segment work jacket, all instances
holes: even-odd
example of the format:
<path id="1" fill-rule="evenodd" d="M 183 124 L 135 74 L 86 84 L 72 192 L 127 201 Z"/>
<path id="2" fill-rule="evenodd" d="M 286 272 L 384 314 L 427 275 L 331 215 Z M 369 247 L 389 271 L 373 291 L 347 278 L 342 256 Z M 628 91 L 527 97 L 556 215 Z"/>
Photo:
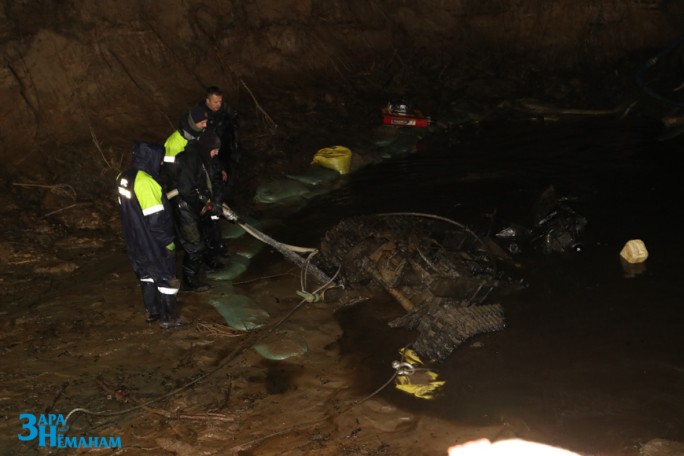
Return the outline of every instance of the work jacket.
<path id="1" fill-rule="evenodd" d="M 219 164 L 227 171 L 229 171 L 232 160 L 236 159 L 239 152 L 239 115 L 237 111 L 225 103 L 223 103 L 218 111 L 212 111 L 206 104 L 204 100 L 199 104 L 205 107 L 208 117 L 207 128 L 214 128 L 221 141 L 221 147 L 218 159 Z"/>
<path id="2" fill-rule="evenodd" d="M 179 153 L 184 150 L 189 142 L 196 140 L 202 131 L 193 128 L 194 122 L 192 125 L 188 114 L 181 117 L 178 128 L 167 138 L 164 144 L 164 163 L 161 174 L 161 181 L 162 185 L 167 192 L 175 189 L 178 170 L 176 159 Z"/>
<path id="3" fill-rule="evenodd" d="M 152 143 L 138 142 L 134 146 L 132 167 L 117 177 L 118 198 L 123 234 L 129 258 L 138 277 L 149 276 L 156 280 L 174 276 L 174 271 L 169 271 L 168 260 L 169 254 L 175 249 L 174 240 L 174 231 L 171 210 L 168 200 L 159 182 L 159 174 L 164 152 L 162 145 Z"/>

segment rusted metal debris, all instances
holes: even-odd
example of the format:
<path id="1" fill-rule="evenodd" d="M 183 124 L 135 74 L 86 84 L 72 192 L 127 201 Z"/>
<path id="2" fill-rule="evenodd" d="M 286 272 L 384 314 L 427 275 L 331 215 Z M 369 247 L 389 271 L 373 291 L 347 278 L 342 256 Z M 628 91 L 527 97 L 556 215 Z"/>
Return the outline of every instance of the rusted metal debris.
<path id="1" fill-rule="evenodd" d="M 413 213 L 397 213 L 359 216 L 346 219 L 325 233 L 316 262 L 322 271 L 340 273 L 335 284 L 344 286 L 347 291 L 369 291 L 373 288 L 384 290 L 402 306 L 406 314 L 387 323 L 392 327 L 401 327 L 418 331 L 418 337 L 411 346 L 419 356 L 432 361 L 442 361 L 465 340 L 478 334 L 501 330 L 505 325 L 503 308 L 497 299 L 504 294 L 520 287 L 523 281 L 509 276 L 521 266 L 513 258 L 526 250 L 549 254 L 579 253 L 585 249 L 582 240 L 587 221 L 573 206 L 578 200 L 558 195 L 554 186 L 549 186 L 535 203 L 531 228 L 513 224 L 495 229 L 500 223 L 492 218 L 486 233 L 479 235 L 466 226 L 450 219 L 431 214 Z"/>
<path id="2" fill-rule="evenodd" d="M 345 220 L 327 232 L 322 242 L 319 264 L 322 269 L 340 270 L 345 287 L 352 290 L 378 286 L 395 298 L 407 313 L 391 322 L 390 326 L 417 330 L 419 335 L 412 347 L 420 356 L 433 361 L 442 361 L 466 339 L 480 333 L 501 330 L 505 325 L 502 305 L 487 301 L 493 291 L 501 285 L 502 274 L 497 270 L 497 263 L 486 243 L 465 226 L 451 220 L 427 214 L 408 213 L 353 217 Z"/>

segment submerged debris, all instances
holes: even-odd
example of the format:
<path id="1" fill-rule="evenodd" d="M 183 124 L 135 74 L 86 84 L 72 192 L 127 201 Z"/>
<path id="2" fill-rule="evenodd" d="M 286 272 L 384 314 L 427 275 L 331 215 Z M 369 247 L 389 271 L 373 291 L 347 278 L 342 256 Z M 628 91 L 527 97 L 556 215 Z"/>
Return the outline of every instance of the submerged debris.
<path id="1" fill-rule="evenodd" d="M 544 253 L 573 251 L 580 252 L 585 248 L 581 240 L 587 224 L 586 218 L 577 212 L 572 205 L 573 199 L 557 195 L 556 188 L 550 185 L 538 201 L 535 213 L 534 240 L 539 242 Z"/>
<path id="2" fill-rule="evenodd" d="M 322 268 L 340 269 L 345 286 L 350 289 L 378 287 L 386 291 L 402 305 L 407 314 L 389 323 L 393 327 L 404 327 L 418 330 L 419 336 L 413 347 L 419 355 L 434 361 L 442 361 L 466 339 L 480 333 L 504 329 L 503 309 L 499 303 L 485 303 L 493 290 L 500 286 L 502 275 L 497 269 L 496 262 L 483 240 L 468 228 L 451 220 L 427 214 L 410 213 L 363 216 L 346 219 L 327 232 L 321 246 L 321 256 L 318 260 Z"/>
<path id="3" fill-rule="evenodd" d="M 588 220 L 575 209 L 576 199 L 558 194 L 554 186 L 549 186 L 535 203 L 531 228 L 516 224 L 509 224 L 499 229 L 495 234 L 496 242 L 509 253 L 515 255 L 531 248 L 544 254 L 581 252 L 585 249 L 583 239 Z"/>
<path id="4" fill-rule="evenodd" d="M 500 268 L 513 264 L 511 256 L 522 252 L 527 245 L 544 254 L 578 252 L 583 249 L 582 238 L 587 220 L 572 207 L 570 199 L 558 196 L 553 185 L 544 192 L 535 205 L 532 228 L 510 225 L 490 233 L 492 237 L 477 234 L 465 225 L 436 215 L 417 213 L 399 213 L 359 216 L 345 219 L 325 234 L 316 262 L 322 271 L 339 272 L 339 282 L 348 290 L 368 290 L 378 288 L 389 293 L 407 313 L 387 323 L 392 327 L 401 327 L 417 331 L 419 335 L 411 346 L 419 356 L 434 361 L 442 361 L 465 340 L 478 334 L 502 330 L 505 325 L 503 308 L 496 298 L 513 286 L 518 289 L 522 281 L 513 279 Z"/>

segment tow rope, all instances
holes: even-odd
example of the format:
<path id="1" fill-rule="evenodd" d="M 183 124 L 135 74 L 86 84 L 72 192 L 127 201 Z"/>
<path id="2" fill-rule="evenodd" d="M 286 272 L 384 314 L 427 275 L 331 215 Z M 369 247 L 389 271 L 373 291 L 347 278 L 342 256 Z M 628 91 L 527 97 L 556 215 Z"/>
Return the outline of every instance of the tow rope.
<path id="1" fill-rule="evenodd" d="M 287 259 L 304 269 L 322 283 L 331 283 L 334 281 L 316 266 L 311 264 L 309 260 L 299 255 L 301 253 L 307 253 L 311 256 L 319 251 L 314 248 L 295 246 L 279 242 L 259 230 L 253 226 L 245 222 L 227 205 L 223 202 L 222 207 L 222 216 L 230 222 L 235 223 L 256 239 L 272 247 L 283 255 Z M 168 191 L 166 195 L 169 200 L 173 198 L 179 194 L 178 189 Z"/>

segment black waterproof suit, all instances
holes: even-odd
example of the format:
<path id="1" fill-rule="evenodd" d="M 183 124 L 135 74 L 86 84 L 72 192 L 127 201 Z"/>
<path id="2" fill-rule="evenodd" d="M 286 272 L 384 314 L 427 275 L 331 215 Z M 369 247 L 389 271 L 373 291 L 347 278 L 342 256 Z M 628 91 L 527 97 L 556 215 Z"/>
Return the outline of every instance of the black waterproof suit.
<path id="1" fill-rule="evenodd" d="M 220 221 L 221 217 L 215 213 L 213 214 L 205 214 L 202 218 L 201 225 L 207 251 L 205 254 L 205 260 L 208 264 L 212 263 L 213 259 L 219 256 L 225 256 L 227 250 L 224 246 Z M 219 207 L 226 201 L 227 193 L 227 186 L 222 177 L 222 172 L 223 166 L 220 161 L 221 153 L 219 155 L 210 159 L 205 165 L 211 186 L 211 197 L 213 204 Z"/>
<path id="2" fill-rule="evenodd" d="M 117 178 L 120 215 L 128 256 L 134 271 L 141 283 L 143 298 L 149 322 L 161 318 L 162 324 L 175 320 L 177 316 L 176 295 L 180 286 L 175 276 L 175 251 L 173 223 L 170 205 L 159 182 L 159 174 L 164 153 L 164 147 L 158 144 L 139 142 L 134 144 L 132 166 Z"/>
<path id="3" fill-rule="evenodd" d="M 218 218 L 218 210 L 213 213 L 202 213 L 209 201 L 215 199 L 213 189 L 221 188 L 220 172 L 216 172 L 215 163 L 210 154 L 213 147 L 220 148 L 220 143 L 212 131 L 206 131 L 198 140 L 188 143 L 184 151 L 177 155 L 176 160 L 178 170 L 176 184 L 179 194 L 174 200 L 174 210 L 176 226 L 180 242 L 186 253 L 183 263 L 183 280 L 188 289 L 194 288 L 197 284 L 197 278 L 202 261 L 209 252 L 205 243 L 205 230 L 211 216 Z M 202 139 L 212 135 L 216 140 L 209 145 Z"/>
<path id="4" fill-rule="evenodd" d="M 207 109 L 208 117 L 207 128 L 213 128 L 221 142 L 220 152 L 217 158 L 222 167 L 228 174 L 230 182 L 234 181 L 235 165 L 239 160 L 239 116 L 236 110 L 229 106 L 223 103 L 218 111 L 211 111 L 204 101 L 199 104 L 203 106 Z"/>

